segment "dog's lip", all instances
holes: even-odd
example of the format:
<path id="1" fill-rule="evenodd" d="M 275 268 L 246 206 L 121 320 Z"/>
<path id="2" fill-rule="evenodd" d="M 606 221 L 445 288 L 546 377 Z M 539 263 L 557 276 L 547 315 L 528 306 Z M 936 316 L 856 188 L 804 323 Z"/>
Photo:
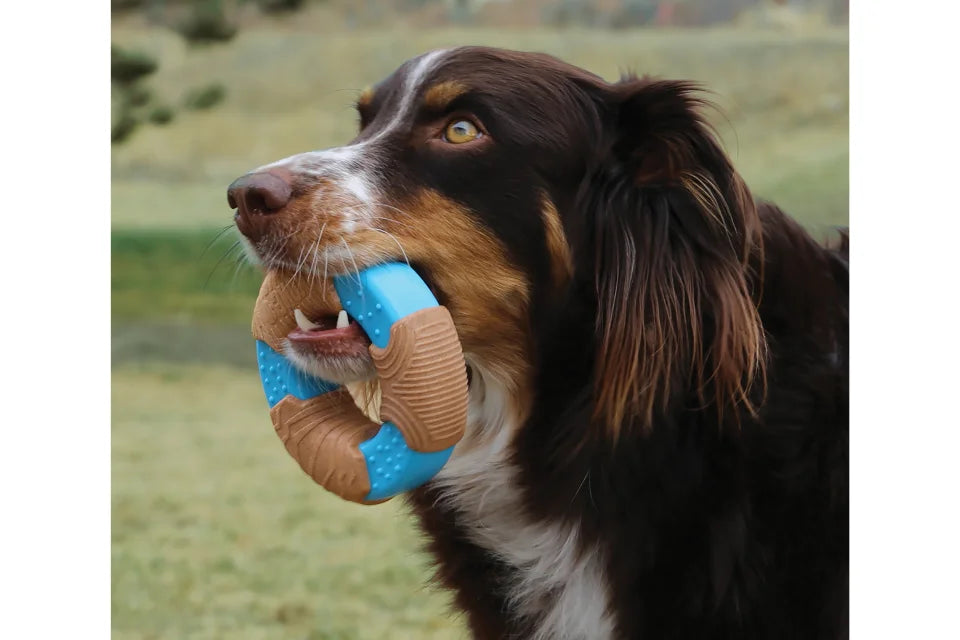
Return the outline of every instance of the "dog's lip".
<path id="1" fill-rule="evenodd" d="M 312 329 L 296 328 L 286 336 L 292 347 L 302 353 L 318 356 L 341 356 L 367 355 L 371 341 L 358 323 L 351 319 L 345 327 L 336 328 L 336 316 L 330 316 L 311 320 L 317 327 Z"/>

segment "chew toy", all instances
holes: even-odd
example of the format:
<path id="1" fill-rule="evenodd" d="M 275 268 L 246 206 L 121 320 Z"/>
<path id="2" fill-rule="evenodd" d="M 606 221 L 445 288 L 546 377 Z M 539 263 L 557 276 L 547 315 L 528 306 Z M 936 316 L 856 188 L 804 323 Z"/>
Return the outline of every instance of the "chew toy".
<path id="1" fill-rule="evenodd" d="M 444 465 L 465 430 L 467 397 L 466 371 L 459 340 L 448 310 L 440 305 L 420 277 L 406 264 L 389 263 L 368 268 L 357 274 L 333 278 L 339 302 L 330 295 L 324 298 L 321 285 L 307 278 L 275 270 L 267 273 L 255 307 L 252 330 L 256 343 L 258 366 L 276 432 L 304 471 L 323 487 L 345 499 L 366 504 L 378 503 L 425 483 Z M 300 309 L 308 316 L 336 314 L 341 307 L 359 324 L 371 342 L 369 349 L 380 380 L 382 399 L 379 416 L 386 421 L 379 425 L 363 415 L 346 389 L 301 372 L 283 355 L 285 337 L 296 328 L 293 309 Z"/>

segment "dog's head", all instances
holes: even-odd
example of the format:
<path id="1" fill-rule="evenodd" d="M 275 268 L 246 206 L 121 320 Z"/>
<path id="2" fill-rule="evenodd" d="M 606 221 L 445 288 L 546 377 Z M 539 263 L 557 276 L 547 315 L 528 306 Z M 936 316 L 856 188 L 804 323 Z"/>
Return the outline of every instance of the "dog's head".
<path id="1" fill-rule="evenodd" d="M 743 401 L 762 360 L 763 338 L 750 290 L 748 266 L 760 243 L 754 201 L 701 117 L 701 101 L 690 84 L 629 77 L 614 84 L 548 56 L 475 47 L 432 52 L 409 61 L 358 98 L 359 134 L 348 146 L 297 155 L 260 168 L 234 182 L 228 194 L 239 227 L 257 258 L 266 265 L 312 274 L 318 281 L 384 261 L 409 261 L 453 315 L 471 373 L 472 397 L 495 386 L 521 416 L 529 407 L 545 365 L 590 386 L 594 420 L 615 435 L 626 423 L 648 427 L 656 414 L 681 396 L 725 406 Z M 365 350 L 342 341 L 301 339 L 292 339 L 287 353 L 305 370 L 330 379 L 348 383 L 372 373 Z"/>

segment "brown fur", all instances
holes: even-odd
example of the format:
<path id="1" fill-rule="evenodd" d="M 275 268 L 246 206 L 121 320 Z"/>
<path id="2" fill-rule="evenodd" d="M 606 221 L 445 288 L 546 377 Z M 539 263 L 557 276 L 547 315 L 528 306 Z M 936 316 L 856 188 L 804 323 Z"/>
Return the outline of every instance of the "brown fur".
<path id="1" fill-rule="evenodd" d="M 545 229 L 547 249 L 550 255 L 552 277 L 555 285 L 562 286 L 573 276 L 574 268 L 570 245 L 567 240 L 562 222 L 555 206 L 546 195 L 542 195 L 542 215 Z"/>
<path id="2" fill-rule="evenodd" d="M 701 108 L 706 104 L 689 84 L 630 78 L 615 86 L 627 115 L 643 128 L 633 134 L 643 141 L 630 147 L 625 160 L 632 169 L 637 186 L 650 190 L 649 201 L 671 209 L 673 216 L 720 238 L 722 250 L 706 256 L 695 245 L 666 242 L 665 227 L 654 229 L 641 211 L 636 222 L 620 222 L 598 249 L 604 263 L 597 283 L 600 301 L 598 324 L 600 335 L 595 416 L 616 440 L 628 416 L 638 416 L 641 429 L 651 429 L 656 411 L 667 411 L 674 393 L 693 384 L 702 405 L 714 403 L 722 419 L 724 407 L 741 405 L 753 412 L 751 393 L 755 381 L 763 378 L 765 342 L 753 293 L 747 279 L 747 266 L 751 257 L 763 254 L 754 200 L 702 117 Z"/>

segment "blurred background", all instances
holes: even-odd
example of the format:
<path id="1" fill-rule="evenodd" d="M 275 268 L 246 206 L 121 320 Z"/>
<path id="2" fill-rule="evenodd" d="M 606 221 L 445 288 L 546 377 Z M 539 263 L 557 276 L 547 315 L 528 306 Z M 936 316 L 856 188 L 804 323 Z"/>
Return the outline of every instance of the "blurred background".
<path id="1" fill-rule="evenodd" d="M 239 261 L 225 194 L 227 184 L 250 168 L 302 151 L 344 144 L 354 136 L 353 102 L 364 87 L 383 78 L 405 59 L 434 48 L 472 43 L 548 52 L 613 80 L 624 70 L 703 82 L 721 111 L 712 117 L 732 158 L 757 196 L 774 200 L 820 237 L 848 218 L 848 8 L 846 0 L 131 0 L 113 0 L 112 41 L 112 608 L 114 638 L 380 638 L 443 639 L 464 637 L 462 621 L 447 609 L 448 598 L 427 585 L 428 567 L 413 523 L 396 500 L 377 507 L 351 505 L 323 492 L 300 471 L 273 433 L 255 369 L 249 322 L 260 274 Z"/>

